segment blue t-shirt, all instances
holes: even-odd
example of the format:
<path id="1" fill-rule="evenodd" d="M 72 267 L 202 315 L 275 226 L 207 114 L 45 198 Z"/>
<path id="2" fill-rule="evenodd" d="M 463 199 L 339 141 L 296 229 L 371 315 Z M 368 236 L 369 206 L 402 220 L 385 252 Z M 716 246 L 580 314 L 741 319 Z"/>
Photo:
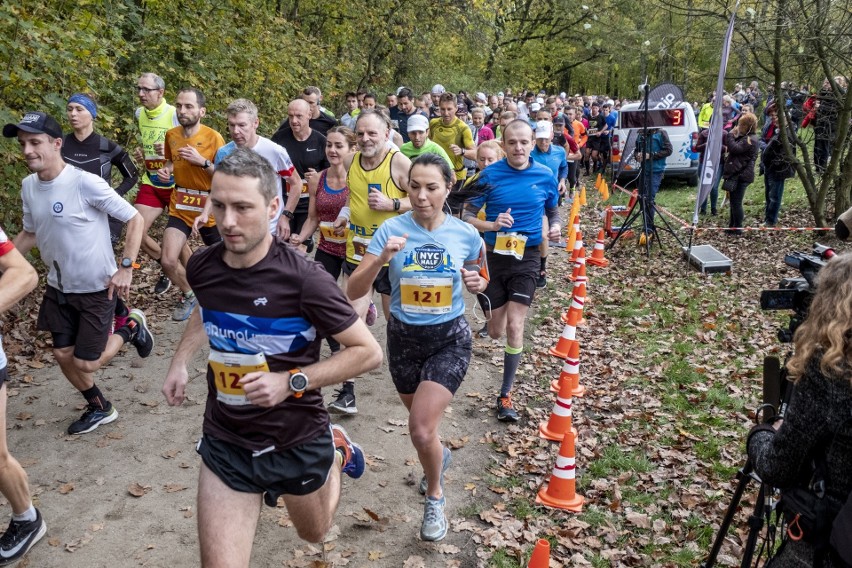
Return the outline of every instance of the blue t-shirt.
<path id="1" fill-rule="evenodd" d="M 567 177 L 567 172 L 568 168 L 566 158 L 566 154 L 565 149 L 555 144 L 551 144 L 548 152 L 542 152 L 537 146 L 532 150 L 531 155 L 532 160 L 547 167 L 551 170 L 558 181 Z"/>
<path id="2" fill-rule="evenodd" d="M 514 222 L 513 226 L 503 230 L 507 232 L 516 232 L 527 236 L 526 247 L 537 246 L 542 240 L 542 218 L 545 213 L 545 208 L 556 208 L 558 204 L 558 185 L 555 177 L 549 168 L 531 160 L 528 168 L 521 170 L 513 169 L 504 158 L 481 171 L 473 183 L 478 185 L 479 194 L 466 201 L 479 210 L 487 201 L 486 221 L 494 221 L 499 214 L 510 209 Z M 493 247 L 496 240 L 496 232 L 485 232 L 485 242 Z"/>
<path id="3" fill-rule="evenodd" d="M 475 261 L 479 258 L 481 239 L 476 229 L 471 225 L 447 214 L 443 224 L 431 233 L 414 221 L 412 211 L 384 221 L 374 235 L 367 249 L 368 253 L 379 256 L 390 237 L 408 234 L 406 245 L 389 263 L 389 277 L 392 289 L 390 311 L 395 318 L 409 325 L 435 325 L 455 319 L 464 313 L 463 283 L 460 270 L 467 261 Z"/>

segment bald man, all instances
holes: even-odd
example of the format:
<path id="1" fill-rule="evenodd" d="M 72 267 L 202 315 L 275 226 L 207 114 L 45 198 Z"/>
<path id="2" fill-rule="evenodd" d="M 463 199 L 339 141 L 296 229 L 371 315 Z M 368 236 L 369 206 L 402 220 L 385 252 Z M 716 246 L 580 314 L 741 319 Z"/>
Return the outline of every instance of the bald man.
<path id="1" fill-rule="evenodd" d="M 299 97 L 288 104 L 288 116 L 270 140 L 285 148 L 299 176 L 303 180 L 302 187 L 292 188 L 288 182 L 286 202 L 281 216 L 289 222 L 289 231 L 287 231 L 287 222 L 282 220 L 279 226 L 279 234 L 286 239 L 292 234 L 299 234 L 308 216 L 308 195 L 307 184 L 310 179 L 329 166 L 325 153 L 326 137 L 310 127 L 311 111 L 309 103 Z M 309 253 L 313 247 L 313 241 L 309 239 L 303 243 Z"/>

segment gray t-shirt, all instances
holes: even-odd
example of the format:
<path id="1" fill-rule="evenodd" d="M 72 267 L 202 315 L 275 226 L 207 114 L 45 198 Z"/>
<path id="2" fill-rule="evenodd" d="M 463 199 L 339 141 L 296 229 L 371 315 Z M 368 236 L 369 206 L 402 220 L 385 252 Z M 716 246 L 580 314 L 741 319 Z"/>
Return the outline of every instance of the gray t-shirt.
<path id="1" fill-rule="evenodd" d="M 24 230 L 35 234 L 42 261 L 49 267 L 48 284 L 64 293 L 89 293 L 107 289 L 109 280 L 117 269 L 109 233 L 108 216 L 126 223 L 137 213 L 133 206 L 116 193 L 103 179 L 67 164 L 57 177 L 49 181 L 41 181 L 34 173 L 22 181 L 23 219 Z"/>

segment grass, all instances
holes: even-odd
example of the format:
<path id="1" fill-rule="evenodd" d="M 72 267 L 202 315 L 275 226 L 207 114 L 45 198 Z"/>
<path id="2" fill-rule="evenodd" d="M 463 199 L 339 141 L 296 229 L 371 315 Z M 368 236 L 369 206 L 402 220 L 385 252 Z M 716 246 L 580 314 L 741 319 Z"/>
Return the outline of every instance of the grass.
<path id="1" fill-rule="evenodd" d="M 499 549 L 495 551 L 490 560 L 490 566 L 493 568 L 521 568 L 521 565 L 515 557 L 511 556 L 504 550 Z"/>
<path id="2" fill-rule="evenodd" d="M 616 477 L 620 474 L 626 471 L 633 471 L 639 473 L 645 473 L 649 471 L 653 468 L 652 464 L 645 455 L 639 452 L 626 452 L 615 446 L 606 446 L 599 458 L 590 462 L 588 468 L 588 475 L 592 478 L 603 478 Z"/>

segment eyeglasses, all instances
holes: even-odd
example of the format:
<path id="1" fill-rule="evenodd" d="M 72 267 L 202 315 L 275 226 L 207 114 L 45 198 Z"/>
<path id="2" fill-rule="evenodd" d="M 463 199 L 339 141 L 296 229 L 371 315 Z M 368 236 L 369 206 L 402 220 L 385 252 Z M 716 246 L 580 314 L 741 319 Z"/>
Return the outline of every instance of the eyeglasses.
<path id="1" fill-rule="evenodd" d="M 159 88 L 150 88 L 139 86 L 137 86 L 137 92 L 143 92 L 148 93 L 160 90 Z"/>

